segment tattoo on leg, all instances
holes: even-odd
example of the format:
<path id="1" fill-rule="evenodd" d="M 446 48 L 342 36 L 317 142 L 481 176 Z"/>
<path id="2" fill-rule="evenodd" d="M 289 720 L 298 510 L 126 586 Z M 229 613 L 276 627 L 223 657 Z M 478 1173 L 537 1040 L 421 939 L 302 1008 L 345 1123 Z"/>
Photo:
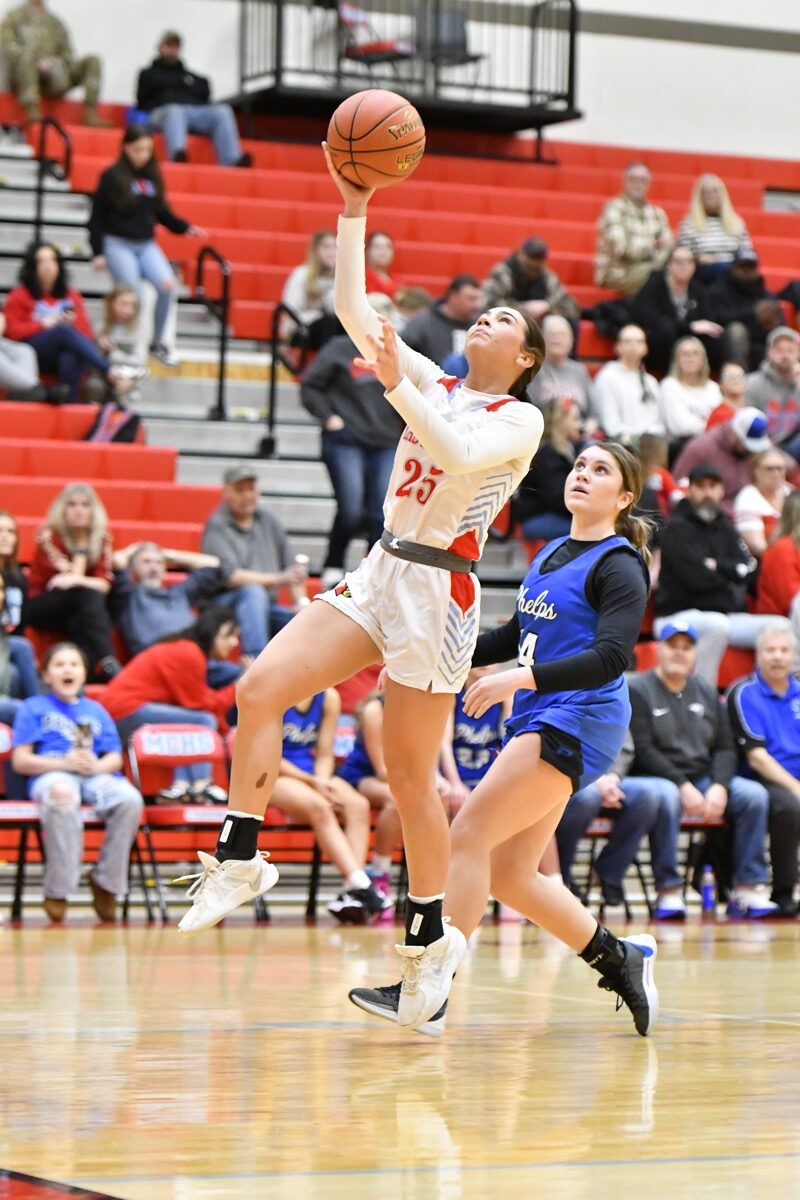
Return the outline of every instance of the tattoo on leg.
<path id="1" fill-rule="evenodd" d="M 256 789 L 260 789 L 264 787 L 268 778 L 268 773 L 264 772 L 259 778 L 256 783 Z"/>

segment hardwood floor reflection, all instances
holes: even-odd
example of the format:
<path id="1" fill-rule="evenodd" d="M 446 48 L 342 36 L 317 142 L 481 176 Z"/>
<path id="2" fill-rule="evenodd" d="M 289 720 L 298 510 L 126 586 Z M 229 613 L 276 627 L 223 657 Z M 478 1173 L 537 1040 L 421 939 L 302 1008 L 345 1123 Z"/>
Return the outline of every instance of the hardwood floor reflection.
<path id="1" fill-rule="evenodd" d="M 0 1086 L 0 1167 L 131 1200 L 371 1199 L 434 1200 L 513 1195 L 588 1200 L 631 1193 L 652 1200 L 800 1196 L 800 956 L 800 926 L 794 924 L 704 925 L 657 929 L 662 1016 L 652 1038 L 639 1039 L 626 1010 L 614 1013 L 614 998 L 596 988 L 596 976 L 572 954 L 531 927 L 487 925 L 453 992 L 446 1036 L 435 1042 L 363 1016 L 346 1001 L 347 988 L 366 982 L 387 983 L 397 976 L 394 929 L 307 928 L 279 916 L 270 929 L 239 920 L 194 940 L 182 941 L 173 928 L 47 928 L 29 919 L 23 929 L 0 929 L 0 1034 L 5 1068 Z"/>

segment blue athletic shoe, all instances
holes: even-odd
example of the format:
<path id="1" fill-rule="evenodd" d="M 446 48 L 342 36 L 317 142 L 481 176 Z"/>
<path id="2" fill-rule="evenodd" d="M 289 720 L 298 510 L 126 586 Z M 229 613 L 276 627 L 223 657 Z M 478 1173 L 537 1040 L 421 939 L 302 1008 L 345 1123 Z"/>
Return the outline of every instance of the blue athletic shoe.
<path id="1" fill-rule="evenodd" d="M 769 898 L 769 887 L 763 883 L 755 885 L 743 885 L 732 889 L 729 895 L 729 900 L 726 911 L 728 916 L 737 919 L 759 919 L 773 917 L 778 914 L 779 906 Z"/>

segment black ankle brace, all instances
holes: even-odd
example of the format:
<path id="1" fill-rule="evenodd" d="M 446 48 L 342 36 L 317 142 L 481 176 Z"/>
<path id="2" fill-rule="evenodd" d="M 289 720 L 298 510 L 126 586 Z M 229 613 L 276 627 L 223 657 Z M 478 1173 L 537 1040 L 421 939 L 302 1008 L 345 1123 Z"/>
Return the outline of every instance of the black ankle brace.
<path id="1" fill-rule="evenodd" d="M 603 974 L 619 969 L 625 959 L 625 951 L 621 941 L 606 928 L 599 924 L 591 940 L 579 956 L 593 968 Z"/>
<path id="2" fill-rule="evenodd" d="M 442 910 L 443 900 L 439 899 L 433 900 L 426 903 L 420 903 L 408 897 L 406 904 L 406 934 L 405 945 L 426 946 L 439 939 L 443 936 Z"/>
<path id="3" fill-rule="evenodd" d="M 257 844 L 262 822 L 262 818 L 227 814 L 219 834 L 215 855 L 218 861 L 222 862 L 232 859 L 245 860 L 254 858 L 257 852 Z"/>

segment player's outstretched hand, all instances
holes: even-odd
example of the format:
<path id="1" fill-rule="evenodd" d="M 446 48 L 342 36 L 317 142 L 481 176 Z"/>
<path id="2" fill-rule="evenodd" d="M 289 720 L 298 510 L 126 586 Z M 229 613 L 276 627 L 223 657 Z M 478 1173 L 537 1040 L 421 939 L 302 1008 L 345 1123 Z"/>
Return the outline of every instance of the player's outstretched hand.
<path id="1" fill-rule="evenodd" d="M 468 716 L 476 718 L 483 716 L 488 709 L 497 703 L 501 703 L 511 698 L 519 689 L 533 690 L 533 680 L 530 668 L 522 667 L 495 674 L 484 676 L 473 683 L 467 690 L 464 696 L 464 710 Z"/>
<path id="2" fill-rule="evenodd" d="M 334 166 L 327 143 L 323 141 L 322 146 L 328 170 L 345 203 L 345 215 L 350 216 L 365 215 L 367 205 L 375 190 L 357 185 L 344 178 Z"/>
<path id="3" fill-rule="evenodd" d="M 372 359 L 358 357 L 353 360 L 356 366 L 373 372 L 388 392 L 392 390 L 400 383 L 402 376 L 399 361 L 396 332 L 390 321 L 383 317 L 378 316 L 381 326 L 381 336 L 379 341 L 367 333 L 367 338 L 372 349 Z"/>

